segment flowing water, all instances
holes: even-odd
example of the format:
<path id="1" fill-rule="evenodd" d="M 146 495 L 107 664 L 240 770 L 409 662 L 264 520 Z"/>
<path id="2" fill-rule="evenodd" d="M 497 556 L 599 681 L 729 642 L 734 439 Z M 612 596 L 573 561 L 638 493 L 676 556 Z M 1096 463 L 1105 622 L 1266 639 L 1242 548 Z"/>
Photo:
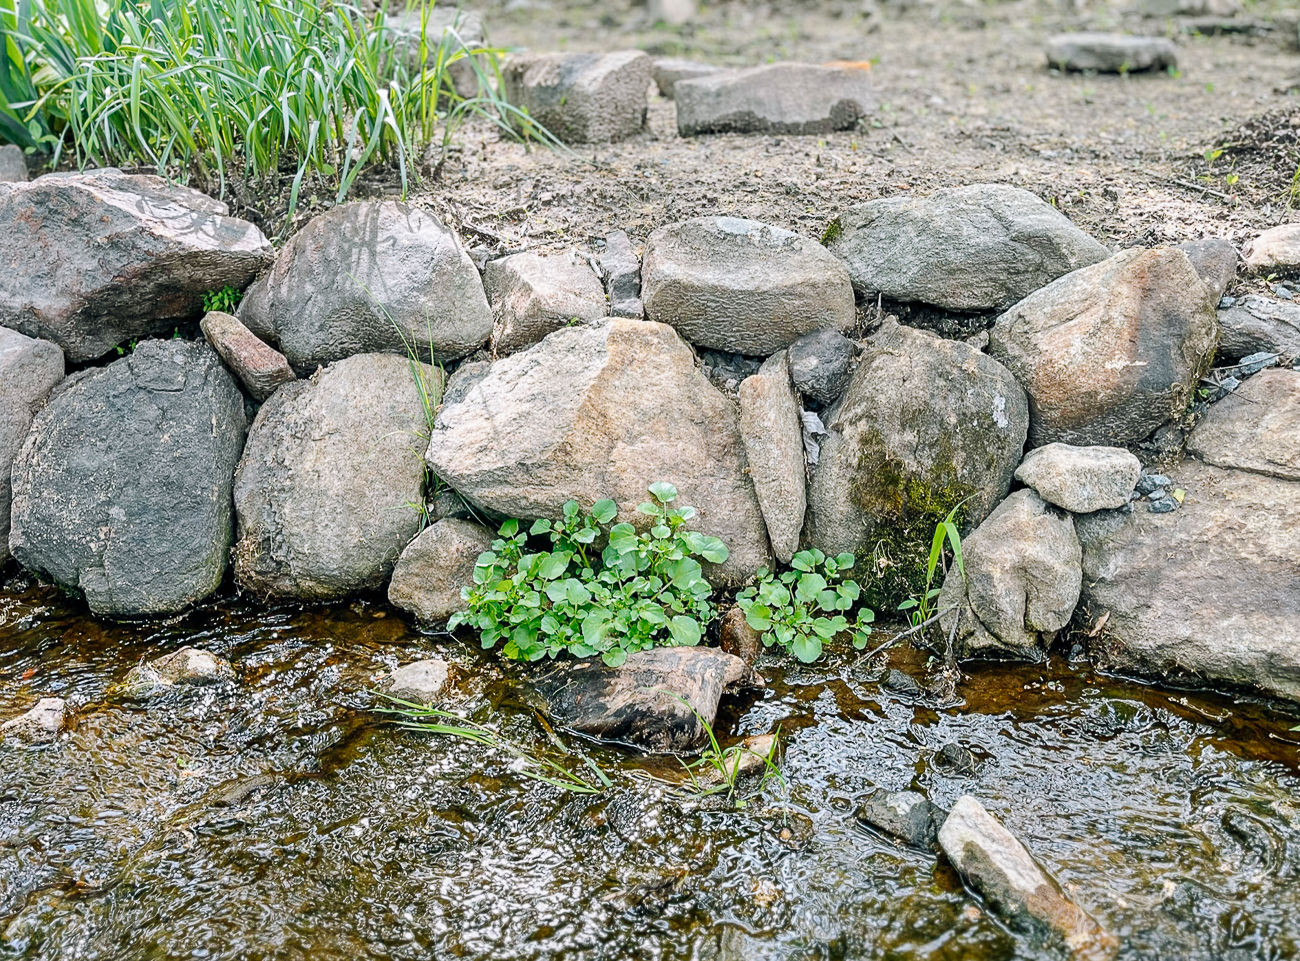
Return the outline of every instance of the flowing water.
<path id="1" fill-rule="evenodd" d="M 614 786 L 596 795 L 572 795 L 520 776 L 512 757 L 463 740 L 403 731 L 375 711 L 369 688 L 389 667 L 435 653 L 454 664 L 447 703 L 535 750 L 560 756 L 509 674 L 454 638 L 422 636 L 379 603 L 274 611 L 227 598 L 161 625 L 99 623 L 47 588 L 0 594 L 0 719 L 17 715 L 42 695 L 62 696 L 77 708 L 73 729 L 50 746 L 0 745 L 0 959 L 481 959 L 1022 959 L 1059 956 L 1005 929 L 972 898 L 943 860 L 902 848 L 856 824 L 852 812 L 874 789 L 918 789 L 943 807 L 970 792 L 1008 825 L 1072 894 L 1120 938 L 1122 958 L 1294 958 L 1300 941 L 1300 785 L 1294 717 L 1261 702 L 1166 690 L 1098 675 L 1085 663 L 980 667 L 962 684 L 963 706 L 936 710 L 889 694 L 878 684 L 887 660 L 862 661 L 846 650 L 810 667 L 764 658 L 768 688 L 728 704 L 718 723 L 725 740 L 781 730 L 780 772 L 740 809 L 689 798 L 637 775 L 646 768 L 671 775 L 674 766 L 569 740 L 610 775 Z M 133 664 L 188 644 L 232 659 L 239 682 L 134 700 L 117 687 Z M 977 761 L 973 768 L 944 768 L 939 749 L 950 742 L 966 746 Z M 918 654 L 891 654 L 892 666 L 919 670 Z"/>

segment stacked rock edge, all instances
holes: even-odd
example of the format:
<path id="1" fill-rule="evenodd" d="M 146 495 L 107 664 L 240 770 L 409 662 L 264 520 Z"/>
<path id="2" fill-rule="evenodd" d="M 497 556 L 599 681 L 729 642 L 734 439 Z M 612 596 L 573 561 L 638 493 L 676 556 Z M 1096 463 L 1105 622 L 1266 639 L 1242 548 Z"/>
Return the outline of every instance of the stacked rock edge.
<path id="1" fill-rule="evenodd" d="M 427 428 L 422 393 L 408 359 L 391 354 L 359 354 L 326 366 L 310 379 L 282 386 L 257 414 L 236 476 L 234 494 L 239 524 L 234 560 L 239 585 L 264 599 L 330 600 L 383 585 L 402 551 L 419 531 L 420 515 L 412 506 L 424 502 L 424 475 L 419 439 Z M 441 394 L 442 376 L 438 369 L 416 364 L 430 403 L 435 407 Z"/>
<path id="2" fill-rule="evenodd" d="M 189 188 L 175 186 L 155 176 L 127 175 L 112 168 L 81 174 L 49 174 L 28 183 L 0 184 L 0 221 L 7 225 L 0 242 L 0 325 L 59 344 L 72 364 L 95 360 L 129 340 L 172 331 L 173 325 L 200 315 L 204 292 L 231 287 L 242 289 L 272 261 L 272 247 L 256 226 L 229 216 L 227 206 Z"/>
<path id="3" fill-rule="evenodd" d="M 65 381 L 34 419 L 26 441 L 13 466 L 11 551 L 23 566 L 84 594 L 92 613 L 125 617 L 176 612 L 207 596 L 222 582 L 232 531 L 231 485 L 247 427 L 242 395 L 214 352 L 203 342 L 149 340 L 141 343 L 132 354 L 103 368 L 86 370 Z"/>
<path id="4" fill-rule="evenodd" d="M 873 300 L 878 293 L 892 300 L 923 303 L 958 311 L 1004 310 L 1063 275 L 1106 259 L 1110 252 L 1036 195 L 1019 188 L 992 183 L 941 189 L 926 197 L 898 197 L 870 201 L 848 209 L 835 219 L 825 235 L 826 248 L 846 263 L 855 290 Z"/>
<path id="5" fill-rule="evenodd" d="M 679 502 L 697 508 L 696 529 L 722 539 L 731 552 L 728 561 L 709 572 L 716 584 L 738 585 L 770 561 L 768 538 L 752 482 L 748 475 L 736 408 L 696 367 L 693 353 L 671 328 L 662 324 L 613 318 L 595 326 L 559 329 L 537 345 L 493 363 L 477 381 L 470 381 L 443 405 L 436 418 L 427 453 L 429 468 L 476 507 L 502 516 L 560 518 L 564 502 L 572 499 L 587 505 L 607 496 L 619 502 L 619 521 L 632 521 L 650 483 L 667 480 L 679 489 Z"/>
<path id="6" fill-rule="evenodd" d="M 307 375 L 319 365 L 370 352 L 416 353 L 424 361 L 447 362 L 467 355 L 487 342 L 492 332 L 492 317 L 479 274 L 454 233 L 427 210 L 403 203 L 386 201 L 348 203 L 315 217 L 281 249 L 271 269 L 250 286 L 237 312 L 238 319 L 263 341 L 277 343 L 292 367 Z"/>
<path id="7" fill-rule="evenodd" d="M 854 298 L 846 268 L 818 244 L 791 231 L 753 221 L 727 217 L 702 217 L 658 229 L 647 240 L 642 271 L 642 295 L 646 319 L 673 326 L 688 342 L 705 347 L 753 356 L 767 356 L 789 345 L 801 335 L 823 329 L 850 330 L 855 322 Z"/>
<path id="8" fill-rule="evenodd" d="M 27 436 L 34 415 L 44 404 L 49 392 L 64 378 L 64 360 L 62 351 L 53 343 L 28 337 L 6 328 L 0 328 L 0 568 L 10 558 L 9 543 L 12 464 Z"/>

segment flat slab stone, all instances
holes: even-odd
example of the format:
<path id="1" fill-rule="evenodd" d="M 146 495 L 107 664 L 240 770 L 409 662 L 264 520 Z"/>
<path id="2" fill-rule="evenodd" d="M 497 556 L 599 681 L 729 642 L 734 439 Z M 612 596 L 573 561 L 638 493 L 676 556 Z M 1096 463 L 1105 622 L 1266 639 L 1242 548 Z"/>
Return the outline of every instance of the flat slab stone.
<path id="1" fill-rule="evenodd" d="M 1300 223 L 1288 223 L 1266 230 L 1257 238 L 1248 242 L 1243 248 L 1243 257 L 1248 268 L 1258 271 L 1281 270 L 1292 270 L 1300 267 Z"/>
<path id="2" fill-rule="evenodd" d="M 1029 451 L 1014 475 L 1016 479 L 1035 489 L 1044 500 L 1074 513 L 1086 513 L 1098 510 L 1119 508 L 1127 503 L 1141 473 L 1141 462 L 1126 449 L 1101 446 L 1078 447 L 1062 443 L 1053 443 Z"/>
<path id="3" fill-rule="evenodd" d="M 670 325 L 694 345 L 763 358 L 789 345 L 801 335 L 825 328 L 847 331 L 855 324 L 854 298 L 847 268 L 817 242 L 780 227 L 732 217 L 702 217 L 657 229 L 647 240 L 643 264 L 643 298 L 647 319 Z"/>
<path id="4" fill-rule="evenodd" d="M 1049 65 L 1065 70 L 1119 73 L 1137 72 L 1175 67 L 1177 63 L 1177 51 L 1172 41 L 1162 37 L 1147 37 L 1095 32 L 1081 32 L 1055 35 L 1046 41 L 1046 52 Z"/>
<path id="5" fill-rule="evenodd" d="M 1289 369 L 1269 369 L 1250 378 L 1238 389 L 1210 407 L 1204 418 L 1190 434 L 1187 444 L 1188 452 L 1215 466 L 1242 470 L 1293 481 L 1300 481 L 1300 371 Z"/>
<path id="6" fill-rule="evenodd" d="M 560 140 L 570 143 L 598 143 L 624 140 L 641 132 L 645 125 L 652 70 L 652 59 L 640 50 L 626 50 L 603 54 L 522 54 L 510 56 L 502 70 L 505 97 L 511 104 L 527 111 L 530 116 Z"/>
<path id="7" fill-rule="evenodd" d="M 749 133 L 816 134 L 851 128 L 875 107 L 868 71 L 859 68 L 791 63 L 780 63 L 677 81 L 674 86 L 678 131 L 683 136 L 726 132 Z"/>
<path id="8" fill-rule="evenodd" d="M 684 59 L 674 58 L 655 58 L 653 65 L 653 78 L 662 96 L 673 100 L 676 83 L 685 80 L 689 80 L 721 73 L 725 68 Z"/>
<path id="9" fill-rule="evenodd" d="M 792 386 L 785 352 L 778 352 L 766 361 L 758 373 L 745 379 L 739 387 L 740 427 L 752 479 L 775 555 L 781 563 L 788 564 L 798 548 L 806 507 L 805 466 L 799 405 Z"/>
<path id="10" fill-rule="evenodd" d="M 1235 360 L 1260 352 L 1272 352 L 1288 358 L 1300 358 L 1300 305 L 1257 295 L 1249 295 L 1238 299 L 1231 307 L 1217 311 L 1221 334 L 1219 356 Z"/>
<path id="11" fill-rule="evenodd" d="M 609 303 L 609 315 L 615 317 L 639 319 L 644 316 L 644 308 L 641 296 L 641 262 L 625 231 L 616 230 L 607 235 L 605 248 L 599 259 L 602 277 Z"/>

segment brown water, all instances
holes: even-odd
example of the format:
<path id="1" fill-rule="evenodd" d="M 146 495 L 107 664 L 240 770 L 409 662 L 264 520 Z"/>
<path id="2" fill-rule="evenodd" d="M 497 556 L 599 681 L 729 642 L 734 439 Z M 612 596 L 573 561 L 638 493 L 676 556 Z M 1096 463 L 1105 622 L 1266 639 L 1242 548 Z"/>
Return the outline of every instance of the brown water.
<path id="1" fill-rule="evenodd" d="M 462 741 L 400 731 L 372 712 L 368 686 L 392 665 L 437 652 L 457 667 L 449 703 L 540 751 L 549 744 L 512 679 L 454 638 L 421 636 L 381 604 L 365 603 L 311 610 L 266 610 L 229 598 L 163 624 L 129 626 L 98 623 L 52 591 L 0 594 L 0 719 L 18 714 L 42 694 L 66 697 L 78 707 L 74 730 L 52 746 L 0 746 L 0 958 L 479 959 L 1029 959 L 1055 955 L 1007 931 L 981 909 L 944 864 L 858 827 L 851 813 L 872 790 L 915 788 L 943 806 L 971 792 L 1008 825 L 1071 892 L 1121 938 L 1123 958 L 1293 958 L 1300 942 L 1300 842 L 1296 718 L 1261 703 L 1154 688 L 1094 674 L 1084 663 L 981 667 L 962 685 L 963 707 L 937 710 L 910 704 L 878 687 L 886 659 L 865 663 L 846 650 L 813 667 L 765 659 L 768 690 L 730 706 L 718 724 L 728 740 L 781 728 L 784 784 L 772 780 L 740 811 L 684 799 L 633 775 L 643 762 L 619 752 L 576 744 L 612 775 L 614 787 L 596 796 L 576 796 L 521 778 L 506 757 Z M 240 683 L 134 701 L 112 691 L 135 662 L 190 643 L 234 661 Z M 967 774 L 941 770 L 936 751 L 948 741 L 968 746 L 980 763 Z M 892 665 L 918 669 L 917 654 L 902 654 Z"/>

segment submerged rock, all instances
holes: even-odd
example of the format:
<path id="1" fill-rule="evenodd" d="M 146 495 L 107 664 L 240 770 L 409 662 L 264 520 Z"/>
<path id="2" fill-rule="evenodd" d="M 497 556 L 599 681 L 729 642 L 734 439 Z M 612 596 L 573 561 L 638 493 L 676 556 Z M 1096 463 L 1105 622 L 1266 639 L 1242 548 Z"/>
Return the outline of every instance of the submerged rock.
<path id="1" fill-rule="evenodd" d="M 1037 864 L 1024 846 L 971 796 L 965 795 L 956 802 L 937 835 L 944 853 L 966 882 L 1013 928 L 1049 941 L 1061 940 L 1075 959 L 1094 961 L 1113 958 L 1118 952 L 1119 942 L 1082 909 L 1067 899 L 1057 884 Z"/>
<path id="2" fill-rule="evenodd" d="M 383 585 L 399 555 L 419 529 L 425 474 L 420 451 L 427 426 L 426 411 L 408 359 L 390 354 L 362 354 L 328 365 L 311 378 L 281 387 L 257 414 L 236 476 L 234 494 L 240 530 L 234 553 L 235 574 L 241 586 L 263 599 L 327 600 Z M 441 371 L 419 364 L 431 405 L 436 405 L 441 393 Z"/>
<path id="3" fill-rule="evenodd" d="M 546 714 L 555 725 L 601 740 L 633 745 L 653 753 L 691 753 L 704 747 L 724 693 L 743 688 L 762 687 L 763 680 L 742 660 L 715 648 L 658 648 L 630 654 L 621 667 L 606 667 L 599 660 L 559 668 L 532 686 L 545 702 Z"/>
<path id="4" fill-rule="evenodd" d="M 864 560 L 883 551 L 891 567 L 878 571 L 890 596 L 905 597 L 915 591 L 917 575 L 924 582 L 924 565 L 936 523 L 965 501 L 957 519 L 968 533 L 1005 497 L 1022 453 L 1029 417 L 1024 391 L 998 362 L 966 345 L 889 323 L 867 341 L 865 351 L 845 396 L 823 416 L 831 434 L 823 441 L 808 491 L 808 516 L 803 542 L 832 556 L 848 550 Z"/>
<path id="5" fill-rule="evenodd" d="M 643 268 L 643 299 L 647 319 L 668 324 L 694 345 L 753 356 L 768 356 L 807 333 L 822 329 L 850 330 L 855 321 L 854 297 L 845 267 L 816 242 L 783 228 L 731 217 L 703 217 L 657 229 L 647 239 Z"/>
<path id="6" fill-rule="evenodd" d="M 928 196 L 878 199 L 849 208 L 832 222 L 825 239 L 828 249 L 847 264 L 855 291 L 874 299 L 878 293 L 892 300 L 920 302 L 958 311 L 1003 310 L 1066 273 L 1107 259 L 1109 251 L 1036 195 L 1019 188 L 997 184 L 976 184 L 939 190 Z"/>
<path id="7" fill-rule="evenodd" d="M 477 558 L 491 547 L 494 537 L 492 532 L 474 521 L 448 518 L 436 522 L 421 532 L 402 552 L 396 563 L 388 589 L 388 600 L 396 607 L 414 614 L 421 624 L 434 626 L 443 624 L 455 613 L 467 607 L 461 596 L 462 588 L 472 584 Z"/>
<path id="8" fill-rule="evenodd" d="M 127 674 L 122 685 L 135 696 L 144 696 L 160 690 L 180 686 L 200 686 L 235 680 L 236 674 L 230 662 L 208 651 L 191 647 L 186 647 L 134 667 Z"/>
<path id="9" fill-rule="evenodd" d="M 15 331 L 0 327 L 0 569 L 10 557 L 9 542 L 12 464 L 27 437 L 33 417 L 44 404 L 49 393 L 64 377 L 64 357 L 59 347 L 51 342 L 28 337 Z"/>
<path id="10" fill-rule="evenodd" d="M 1163 37 L 1128 36 L 1119 34 L 1094 32 L 1079 32 L 1051 36 L 1046 42 L 1046 53 L 1049 64 L 1063 70 L 1120 73 L 1139 72 L 1177 67 L 1177 52 L 1173 42 Z"/>
<path id="11" fill-rule="evenodd" d="M 1030 445 L 1036 447 L 1056 441 L 1079 445 L 1121 445 L 1137 442 L 1185 411 L 1200 376 L 1207 370 L 1217 342 L 1215 310 L 1208 291 L 1185 253 L 1175 248 L 1133 249 L 1066 275 L 1034 293 L 1001 315 L 990 332 L 989 353 L 1001 361 L 1024 387 L 1031 404 Z"/>
<path id="12" fill-rule="evenodd" d="M 1141 464 L 1137 457 L 1122 448 L 1097 446 L 1079 447 L 1058 443 L 1053 443 L 1029 451 L 1014 475 L 1016 479 L 1031 487 L 1046 501 L 1073 513 L 1087 513 L 1098 510 L 1120 508 L 1127 502 L 1141 474 Z"/>
<path id="13" fill-rule="evenodd" d="M 859 68 L 795 63 L 776 63 L 747 69 L 731 70 L 674 82 L 673 97 L 677 106 L 677 128 L 682 137 L 729 132 L 742 133 L 816 134 L 851 128 L 875 107 L 868 71 Z"/>
<path id="14" fill-rule="evenodd" d="M 506 516 L 522 518 L 561 517 L 564 503 L 572 498 L 587 507 L 603 497 L 618 501 L 621 521 L 645 521 L 635 510 L 651 484 L 663 480 L 678 487 L 678 504 L 696 507 L 692 528 L 721 539 L 731 554 L 721 566 L 706 565 L 710 579 L 736 585 L 770 562 L 767 533 L 753 484 L 747 473 L 736 405 L 716 389 L 696 367 L 694 354 L 672 329 L 662 324 L 613 318 L 600 324 L 558 330 L 535 346 L 497 361 L 453 403 L 444 403 L 437 417 L 426 457 L 432 470 L 476 507 Z"/>
<path id="15" fill-rule="evenodd" d="M 273 258 L 272 245 L 253 224 L 229 216 L 227 206 L 192 189 L 168 183 L 159 177 L 127 174 L 110 168 L 75 174 L 50 174 L 24 184 L 0 184 L 0 222 L 7 226 L 0 238 L 0 325 L 58 343 L 73 364 L 98 359 L 129 340 L 170 332 L 176 324 L 200 315 L 204 293 L 230 286 L 243 289 Z"/>
<path id="16" fill-rule="evenodd" d="M 637 49 L 609 53 L 545 54 L 528 53 L 512 55 L 502 67 L 503 91 L 507 100 L 562 141 L 569 143 L 604 143 L 623 140 L 635 135 L 644 128 L 653 63 L 648 55 Z"/>
<path id="17" fill-rule="evenodd" d="M 40 743 L 52 740 L 65 728 L 67 717 L 66 702 L 61 698 L 52 697 L 40 699 L 35 706 L 25 713 L 0 724 L 0 739 L 32 743 Z"/>
<path id="18" fill-rule="evenodd" d="M 947 573 L 938 602 L 942 635 L 947 636 L 957 618 L 956 643 L 961 655 L 979 657 L 1007 655 L 1037 660 L 1044 655 L 1053 637 L 1070 623 L 1081 592 L 1081 550 L 1071 515 L 1047 504 L 1030 489 L 1012 492 L 963 543 L 965 577 L 955 566 Z"/>
<path id="19" fill-rule="evenodd" d="M 1095 624 L 1105 617 L 1104 631 L 1090 642 L 1093 654 L 1106 667 L 1161 677 L 1192 677 L 1200 681 L 1255 689 L 1276 696 L 1300 702 L 1300 519 L 1300 484 L 1241 470 L 1229 470 L 1187 460 L 1173 473 L 1186 494 L 1180 508 L 1168 513 L 1106 511 L 1076 517 L 1076 529 L 1083 548 L 1083 603 Z"/>
<path id="20" fill-rule="evenodd" d="M 925 797 L 913 791 L 891 792 L 878 791 L 857 809 L 855 816 L 858 821 L 923 852 L 938 849 L 938 829 L 945 816 L 945 812 L 931 804 Z"/>
<path id="21" fill-rule="evenodd" d="M 632 745 L 654 753 L 691 753 L 705 746 L 722 695 L 729 690 L 762 686 L 762 679 L 740 659 L 715 648 L 668 647 L 632 653 L 619 668 L 608 668 L 599 661 L 563 666 L 532 685 L 544 701 L 546 714 L 554 724 L 598 739 Z"/>
<path id="22" fill-rule="evenodd" d="M 272 268 L 249 289 L 237 312 L 238 319 L 261 339 L 276 342 L 291 365 L 303 373 L 330 362 L 365 353 L 389 352 L 445 362 L 465 356 L 486 343 L 492 333 L 492 319 L 478 271 L 453 232 L 428 210 L 395 201 L 368 201 L 343 204 L 315 217 L 282 247 Z"/>
<path id="23" fill-rule="evenodd" d="M 740 428 L 751 476 L 775 556 L 783 564 L 788 564 L 797 550 L 806 508 L 805 465 L 799 407 L 790 379 L 785 352 L 778 352 L 767 360 L 757 374 L 745 379 L 739 387 Z"/>
<path id="24" fill-rule="evenodd" d="M 407 664 L 392 671 L 381 687 L 382 692 L 394 698 L 418 704 L 430 704 L 440 695 L 447 683 L 449 672 L 447 663 L 440 658 L 432 657 Z"/>
<path id="25" fill-rule="evenodd" d="M 11 546 L 15 558 L 25 567 L 82 594 L 94 614 L 128 617 L 177 612 L 209 595 L 222 581 L 233 529 L 232 482 L 247 427 L 242 395 L 214 352 L 205 343 L 176 340 L 151 340 L 140 343 L 132 354 L 103 368 L 89 369 L 67 380 L 33 422 L 28 439 L 14 462 Z"/>

